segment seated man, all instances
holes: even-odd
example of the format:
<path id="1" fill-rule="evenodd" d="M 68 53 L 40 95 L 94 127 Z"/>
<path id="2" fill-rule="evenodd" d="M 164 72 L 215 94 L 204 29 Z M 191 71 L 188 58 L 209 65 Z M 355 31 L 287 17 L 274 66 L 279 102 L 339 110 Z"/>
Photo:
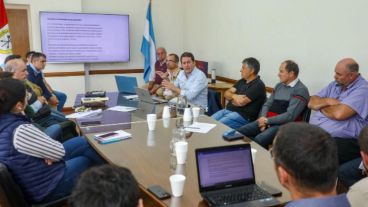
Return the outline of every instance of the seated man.
<path id="1" fill-rule="evenodd" d="M 163 79 L 156 73 L 159 72 L 165 73 L 167 70 L 167 60 L 166 62 L 167 54 L 166 49 L 162 47 L 158 47 L 160 48 L 157 48 L 156 53 L 158 59 L 155 63 L 155 70 L 153 71 L 151 71 L 150 80 L 148 85 L 148 89 L 150 92 L 150 94 L 155 94 L 158 89 L 161 88 L 161 84 Z"/>
<path id="2" fill-rule="evenodd" d="M 352 207 L 358 207 L 367 206 L 368 200 L 368 188 L 367 190 L 368 182 L 368 178 L 366 177 L 358 182 L 352 186 L 347 194 L 348 199 Z M 364 127 L 360 134 L 358 139 L 360 147 L 360 151 L 363 168 L 366 170 L 368 167 L 368 126 Z"/>
<path id="3" fill-rule="evenodd" d="M 126 168 L 108 165 L 104 165 L 92 168 L 83 173 L 71 195 L 69 202 L 69 206 L 74 207 L 100 207 L 104 206 L 129 207 L 143 207 L 143 201 L 139 195 L 140 191 L 136 180 L 130 171 Z"/>
<path id="4" fill-rule="evenodd" d="M 51 105 L 56 106 L 57 106 L 58 111 L 61 111 L 66 101 L 66 94 L 62 93 L 63 92 L 54 91 L 46 81 L 42 72 L 42 71 L 45 67 L 46 63 L 46 57 L 47 56 L 42 53 L 35 52 L 31 57 L 31 62 L 32 63 L 27 66 L 28 74 L 28 80 L 37 85 L 41 88 L 43 93 L 42 96 L 44 96 Z"/>
<path id="5" fill-rule="evenodd" d="M 290 193 L 293 201 L 285 206 L 288 207 L 349 207 L 349 203 L 345 194 L 336 195 L 336 185 L 338 164 L 337 151 L 336 145 L 329 134 L 320 128 L 306 123 L 290 123 L 280 127 L 275 139 L 272 150 L 275 166 L 279 181 Z"/>
<path id="6" fill-rule="evenodd" d="M 265 85 L 258 75 L 260 69 L 260 65 L 257 59 L 251 57 L 243 60 L 242 65 L 242 69 L 240 70 L 242 79 L 239 80 L 233 87 L 229 89 L 225 92 L 224 97 L 229 101 L 225 109 L 219 111 L 212 115 L 212 119 L 213 118 L 222 123 L 234 129 L 240 128 L 246 124 L 257 119 L 260 110 L 262 106 L 265 101 L 266 97 Z"/>
<path id="7" fill-rule="evenodd" d="M 352 58 L 345 58 L 338 62 L 335 68 L 335 81 L 331 82 L 327 87 L 323 89 L 317 94 L 312 96 L 308 105 L 310 109 L 317 111 L 311 118 L 310 123 L 318 126 L 330 133 L 335 140 L 337 144 L 340 164 L 359 157 L 360 155 L 359 144 L 358 146 L 357 138 L 362 128 L 368 124 L 368 83 L 359 73 L 359 66 Z"/>
<path id="8" fill-rule="evenodd" d="M 156 74 L 160 76 L 163 79 L 165 79 L 171 82 L 172 84 L 175 81 L 180 71 L 180 69 L 178 66 L 179 61 L 179 57 L 175 54 L 169 54 L 166 59 L 167 68 L 167 72 L 165 73 L 161 71 L 156 71 Z M 156 91 L 156 95 L 159 96 L 161 96 L 168 100 L 169 100 L 179 95 L 170 90 L 162 87 L 161 87 Z"/>
<path id="9" fill-rule="evenodd" d="M 309 93 L 307 87 L 298 79 L 299 69 L 298 65 L 294 62 L 290 60 L 286 60 L 280 65 L 279 72 L 280 83 L 276 85 L 273 92 L 270 97 L 263 106 L 260 115 L 258 119 L 242 127 L 237 129 L 237 131 L 250 138 L 262 146 L 267 149 L 272 142 L 277 131 L 280 125 L 302 119 L 301 115 L 307 104 L 309 99 Z"/>
<path id="10" fill-rule="evenodd" d="M 193 54 L 188 52 L 184 52 L 181 56 L 181 62 L 183 69 L 179 74 L 176 80 L 172 83 L 167 80 L 163 80 L 162 85 L 166 88 L 182 96 L 185 96 L 190 103 L 201 107 L 205 109 L 207 108 L 207 103 L 208 83 L 207 78 L 204 73 L 195 67 L 195 60 Z"/>

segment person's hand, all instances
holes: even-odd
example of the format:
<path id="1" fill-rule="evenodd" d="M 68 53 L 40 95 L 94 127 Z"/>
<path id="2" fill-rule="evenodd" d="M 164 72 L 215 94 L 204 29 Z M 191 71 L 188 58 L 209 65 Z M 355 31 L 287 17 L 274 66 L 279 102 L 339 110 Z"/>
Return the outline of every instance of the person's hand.
<path id="1" fill-rule="evenodd" d="M 266 117 L 261 117 L 257 119 L 258 125 L 260 129 L 264 128 L 264 130 L 267 125 L 266 120 L 267 120 Z"/>
<path id="2" fill-rule="evenodd" d="M 48 103 L 55 106 L 58 105 L 59 101 L 55 95 L 53 95 L 49 98 L 48 102 L 50 102 Z"/>
<path id="3" fill-rule="evenodd" d="M 163 80 L 162 82 L 162 86 L 173 91 L 176 89 L 174 88 L 176 88 L 174 84 L 167 80 Z"/>
<path id="4" fill-rule="evenodd" d="M 165 73 L 161 71 L 156 71 L 155 73 L 161 77 L 162 79 L 166 79 L 168 77 L 168 73 L 166 71 Z"/>
<path id="5" fill-rule="evenodd" d="M 47 101 L 45 97 L 43 96 L 39 96 L 38 99 L 38 101 L 42 103 L 43 104 L 47 104 Z"/>
<path id="6" fill-rule="evenodd" d="M 243 95 L 238 95 L 234 94 L 231 101 L 232 101 L 232 104 L 236 106 L 244 106 L 245 104 L 245 96 Z"/>
<path id="7" fill-rule="evenodd" d="M 49 164 L 49 166 L 53 164 L 53 161 L 51 159 L 47 159 L 46 157 L 45 162 L 48 166 Z"/>

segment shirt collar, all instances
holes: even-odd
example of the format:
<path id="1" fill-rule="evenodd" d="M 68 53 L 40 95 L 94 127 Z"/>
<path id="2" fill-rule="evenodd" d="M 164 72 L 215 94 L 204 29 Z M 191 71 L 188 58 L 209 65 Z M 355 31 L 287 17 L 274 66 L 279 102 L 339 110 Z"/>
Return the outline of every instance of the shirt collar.
<path id="1" fill-rule="evenodd" d="M 348 89 L 350 89 L 352 87 L 362 78 L 360 74 L 359 75 L 352 83 L 351 83 L 347 86 L 345 90 Z M 336 86 L 340 87 L 342 86 L 338 83 L 336 83 Z"/>
<path id="2" fill-rule="evenodd" d="M 297 83 L 299 80 L 297 77 L 296 79 L 291 82 L 288 84 L 287 85 L 287 86 L 292 87 L 294 87 Z"/>
<path id="3" fill-rule="evenodd" d="M 38 71 L 31 62 L 29 65 L 33 70 L 34 74 L 37 75 L 41 73 L 41 71 Z"/>

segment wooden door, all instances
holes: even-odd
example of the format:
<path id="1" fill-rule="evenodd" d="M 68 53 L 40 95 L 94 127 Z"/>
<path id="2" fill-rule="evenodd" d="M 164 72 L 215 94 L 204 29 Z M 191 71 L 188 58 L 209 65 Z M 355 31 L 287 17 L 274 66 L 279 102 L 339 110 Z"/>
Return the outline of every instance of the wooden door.
<path id="1" fill-rule="evenodd" d="M 25 9 L 6 9 L 8 20 L 10 33 L 12 40 L 12 48 L 13 54 L 17 54 L 21 55 L 25 60 L 25 55 L 30 49 L 29 33 L 28 24 L 28 19 L 27 10 Z"/>

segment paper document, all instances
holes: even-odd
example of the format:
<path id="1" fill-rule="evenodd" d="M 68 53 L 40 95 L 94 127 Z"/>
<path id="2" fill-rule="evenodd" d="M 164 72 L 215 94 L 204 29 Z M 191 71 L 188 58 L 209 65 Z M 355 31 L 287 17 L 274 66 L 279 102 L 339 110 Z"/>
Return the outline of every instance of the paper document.
<path id="1" fill-rule="evenodd" d="M 83 112 L 79 112 L 67 115 L 66 118 L 81 118 L 94 116 L 100 114 L 102 111 L 102 109 L 96 109 L 98 110 L 94 110 Z"/>
<path id="2" fill-rule="evenodd" d="M 184 127 L 186 131 L 191 132 L 203 133 L 207 133 L 217 125 L 215 124 L 204 123 L 198 122 L 194 122 L 193 124 L 187 127 Z"/>
<path id="3" fill-rule="evenodd" d="M 106 110 L 110 110 L 122 112 L 128 112 L 137 110 L 137 108 L 135 107 L 117 106 L 113 106 L 115 107 L 111 107 Z"/>
<path id="4" fill-rule="evenodd" d="M 127 95 L 123 97 L 130 100 L 133 99 L 138 99 L 138 95 Z"/>

